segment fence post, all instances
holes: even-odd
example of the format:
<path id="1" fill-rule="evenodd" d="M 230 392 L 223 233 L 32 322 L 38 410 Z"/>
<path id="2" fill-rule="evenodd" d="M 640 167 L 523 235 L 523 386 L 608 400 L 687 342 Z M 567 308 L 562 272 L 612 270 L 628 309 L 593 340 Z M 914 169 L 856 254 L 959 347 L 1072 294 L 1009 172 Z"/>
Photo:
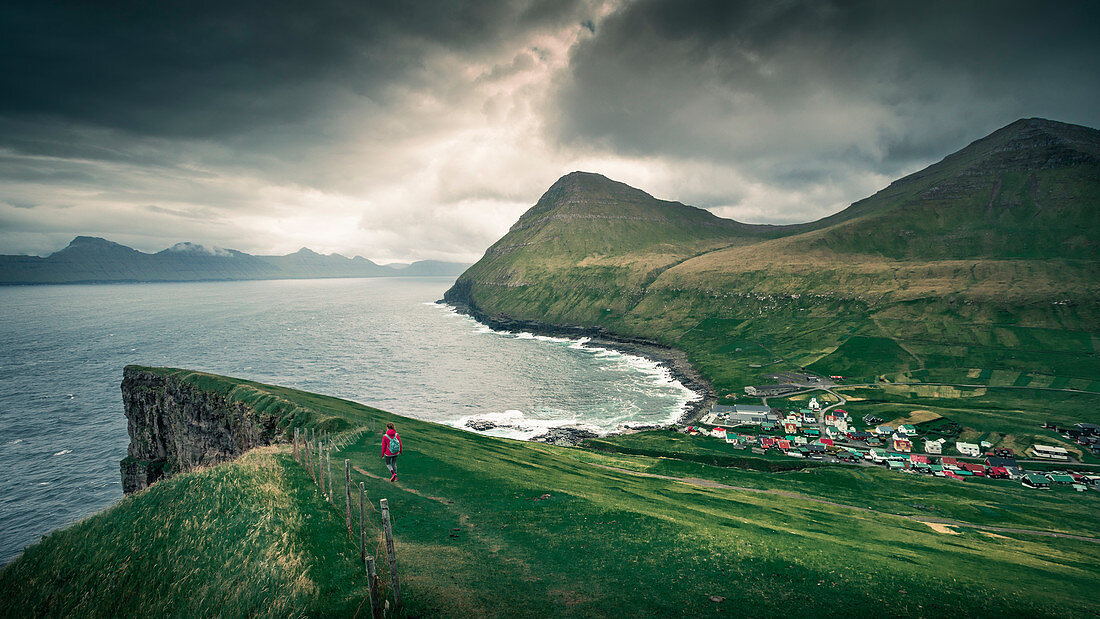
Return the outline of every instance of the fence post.
<path id="1" fill-rule="evenodd" d="M 360 544 L 361 560 L 366 561 L 366 542 L 365 519 L 366 515 L 365 506 L 365 487 L 364 482 L 359 482 L 360 523 Z"/>
<path id="2" fill-rule="evenodd" d="M 345 458 L 345 471 L 346 517 L 346 526 L 349 537 L 353 534 L 352 527 L 351 496 L 350 460 Z"/>
<path id="3" fill-rule="evenodd" d="M 369 592 L 372 610 L 372 617 L 375 619 L 381 619 L 382 615 L 381 608 L 381 602 L 379 594 L 379 584 L 376 569 L 375 560 L 373 556 L 368 556 L 366 559 L 369 584 Z"/>
<path id="4" fill-rule="evenodd" d="M 299 427 L 295 427 L 294 430 L 292 453 L 296 461 L 300 464 L 298 446 Z"/>
<path id="5" fill-rule="evenodd" d="M 399 581 L 396 563 L 396 558 L 391 521 L 389 510 L 388 499 L 380 499 L 380 505 L 388 557 L 388 564 L 390 572 L 394 597 L 396 611 L 399 612 L 401 608 L 401 602 Z"/>
<path id="6" fill-rule="evenodd" d="M 334 504 L 334 496 L 330 456 L 331 452 L 331 449 L 326 452 L 326 460 L 328 491 L 328 496 L 330 504 Z"/>
<path id="7" fill-rule="evenodd" d="M 312 451 L 310 444 L 308 441 L 304 444 L 306 460 L 306 465 L 310 474 L 312 479 L 316 482 L 314 467 L 314 459 Z"/>

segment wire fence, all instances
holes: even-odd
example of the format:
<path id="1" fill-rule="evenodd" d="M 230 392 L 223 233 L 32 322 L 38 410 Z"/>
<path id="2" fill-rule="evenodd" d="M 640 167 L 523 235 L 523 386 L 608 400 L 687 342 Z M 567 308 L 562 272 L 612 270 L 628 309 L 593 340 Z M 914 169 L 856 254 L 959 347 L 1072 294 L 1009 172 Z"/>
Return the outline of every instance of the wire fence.
<path id="1" fill-rule="evenodd" d="M 357 442 L 364 433 L 374 432 L 375 424 L 371 419 L 372 424 L 335 434 L 319 433 L 312 429 L 295 428 L 292 449 L 295 460 L 306 469 L 328 502 L 345 515 L 345 527 L 351 540 L 358 538 L 360 557 L 366 570 L 370 593 L 371 616 L 376 619 L 400 615 L 402 605 L 390 508 L 387 499 L 379 499 L 377 506 L 367 498 L 364 481 L 353 482 L 350 460 L 344 458 L 342 479 L 334 479 L 332 468 L 332 455 Z M 378 517 L 381 525 L 377 533 L 368 534 L 368 522 Z M 379 565 L 374 557 L 385 557 L 384 565 Z M 382 567 L 386 568 L 389 579 L 383 578 Z"/>

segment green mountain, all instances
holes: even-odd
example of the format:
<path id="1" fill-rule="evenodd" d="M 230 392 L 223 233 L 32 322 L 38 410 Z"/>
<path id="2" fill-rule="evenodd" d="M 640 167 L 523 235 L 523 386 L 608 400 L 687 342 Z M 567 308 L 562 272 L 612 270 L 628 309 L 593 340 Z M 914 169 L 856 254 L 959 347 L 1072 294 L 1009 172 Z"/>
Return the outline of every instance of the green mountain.
<path id="1" fill-rule="evenodd" d="M 1100 131 L 1036 118 L 1017 121 L 834 215 L 815 222 L 786 226 L 753 226 L 719 218 L 701 210 L 662 200 L 597 175 L 574 173 L 561 179 L 460 279 L 444 298 L 489 321 L 522 321 L 599 331 L 625 338 L 642 338 L 680 349 L 713 382 L 720 396 L 737 394 L 772 371 L 810 366 L 818 372 L 906 382 L 975 382 L 972 374 L 1019 386 L 1070 382 L 1086 389 L 1100 373 L 1100 261 Z"/>
<path id="2" fill-rule="evenodd" d="M 154 254 L 149 254 L 97 237 L 77 236 L 67 247 L 44 258 L 35 256 L 0 256 L 0 284 L 78 283 L 132 281 L 182 281 L 401 276 L 454 276 L 467 265 L 434 261 L 422 261 L 407 265 L 379 265 L 360 256 L 349 258 L 338 254 L 322 255 L 305 248 L 286 256 L 255 256 L 235 250 L 207 247 L 192 243 L 180 243 Z"/>

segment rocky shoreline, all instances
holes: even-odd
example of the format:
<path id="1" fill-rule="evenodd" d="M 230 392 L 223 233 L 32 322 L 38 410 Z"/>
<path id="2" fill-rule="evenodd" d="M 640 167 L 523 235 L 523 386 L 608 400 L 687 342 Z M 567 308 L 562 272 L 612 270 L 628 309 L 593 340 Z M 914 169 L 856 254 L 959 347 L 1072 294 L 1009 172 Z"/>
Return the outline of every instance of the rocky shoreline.
<path id="1" fill-rule="evenodd" d="M 464 302 L 444 299 L 438 302 L 451 306 L 458 312 L 469 316 L 493 329 L 515 333 L 524 332 L 550 337 L 577 338 L 588 338 L 588 344 L 650 359 L 666 369 L 684 386 L 702 397 L 687 404 L 686 410 L 677 421 L 678 425 L 691 423 L 699 419 L 718 399 L 712 386 L 690 362 L 682 351 L 639 338 L 625 338 L 611 334 L 599 327 L 587 327 L 561 326 L 489 315 Z M 548 443 L 575 445 L 585 438 L 593 438 L 595 434 L 581 428 L 562 427 L 553 429 L 529 440 Z M 637 426 L 631 429 L 645 429 L 663 426 Z"/>

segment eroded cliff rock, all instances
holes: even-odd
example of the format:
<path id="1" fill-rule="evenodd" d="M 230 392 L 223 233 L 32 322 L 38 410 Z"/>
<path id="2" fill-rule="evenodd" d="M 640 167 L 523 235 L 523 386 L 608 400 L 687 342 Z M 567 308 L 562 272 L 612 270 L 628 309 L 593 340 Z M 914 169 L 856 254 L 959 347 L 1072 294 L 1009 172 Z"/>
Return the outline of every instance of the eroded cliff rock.
<path id="1" fill-rule="evenodd" d="M 249 405 L 215 389 L 208 389 L 182 375 L 163 373 L 147 368 L 127 366 L 121 387 L 130 438 L 128 457 L 120 462 L 123 491 L 128 494 L 144 488 L 158 479 L 199 466 L 212 465 L 234 459 L 249 449 L 273 443 L 281 435 L 277 427 L 279 416 L 256 411 Z"/>

